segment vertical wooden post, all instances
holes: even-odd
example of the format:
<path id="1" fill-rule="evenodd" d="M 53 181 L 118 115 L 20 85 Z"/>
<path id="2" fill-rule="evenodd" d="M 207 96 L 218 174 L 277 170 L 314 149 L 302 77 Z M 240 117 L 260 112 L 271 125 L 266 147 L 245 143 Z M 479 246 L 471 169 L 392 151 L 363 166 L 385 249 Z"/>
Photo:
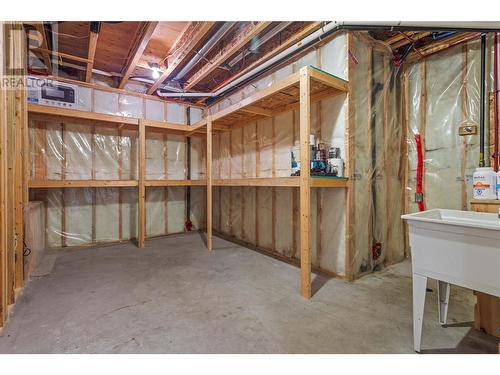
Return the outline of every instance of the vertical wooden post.
<path id="1" fill-rule="evenodd" d="M 355 244 L 355 236 L 354 229 L 355 223 L 354 208 L 355 188 L 354 190 L 355 168 L 355 129 L 356 110 L 354 93 L 355 81 L 355 64 L 350 54 L 355 54 L 355 46 L 353 32 L 347 32 L 347 52 L 346 54 L 348 71 L 349 89 L 347 96 L 346 127 L 345 125 L 345 175 L 348 179 L 346 193 L 345 234 L 345 274 L 348 280 L 353 280 L 354 273 L 353 270 L 353 252 Z"/>
<path id="2" fill-rule="evenodd" d="M 393 255 L 393 247 L 389 244 L 391 244 L 392 233 L 391 212 L 390 208 L 392 203 L 391 186 L 391 166 L 393 159 L 392 151 L 391 126 L 389 118 L 390 82 L 390 75 L 389 60 L 385 55 L 383 58 L 383 69 L 384 83 L 383 96 L 384 94 L 383 103 L 384 145 L 384 170 L 385 178 L 386 200 L 386 218 L 387 222 L 386 229 L 386 237 L 387 245 L 385 258 L 388 264 L 392 264 L 394 258 Z"/>
<path id="3" fill-rule="evenodd" d="M 210 114 L 207 118 L 207 137 L 206 141 L 207 143 L 206 172 L 206 176 L 207 206 L 207 248 L 212 251 L 212 119 Z"/>
<path id="4" fill-rule="evenodd" d="M 462 69 L 461 73 L 462 77 L 462 84 L 460 92 L 461 94 L 461 125 L 464 126 L 468 124 L 468 110 L 467 106 L 468 102 L 467 81 L 467 70 L 468 62 L 467 55 L 468 47 L 466 42 L 462 47 Z M 460 137 L 461 157 L 460 161 L 461 193 L 461 210 L 468 211 L 467 192 L 466 174 L 468 145 L 467 142 L 467 137 Z M 490 130 L 494 128 L 494 126 L 490 126 Z M 492 121 L 490 124 L 494 124 Z M 493 156 L 493 153 L 489 154 Z"/>
<path id="5" fill-rule="evenodd" d="M 3 326 L 7 317 L 7 287 L 8 283 L 7 272 L 7 198 L 7 187 L 6 183 L 8 166 L 7 159 L 7 111 L 6 90 L 0 90 L 0 327 Z M 0 52 L 5 53 L 4 27 L 4 23 L 0 21 Z M 0 74 L 4 75 L 4 59 L 0 59 Z"/>
<path id="6" fill-rule="evenodd" d="M 139 169 L 138 192 L 138 247 L 143 249 L 145 240 L 145 126 L 143 120 L 139 118 Z"/>
<path id="7" fill-rule="evenodd" d="M 15 290 L 24 287 L 24 258 L 23 254 L 24 248 L 24 207 L 26 203 L 25 178 L 25 167 L 24 158 L 28 155 L 24 148 L 24 134 L 26 133 L 27 121 L 26 92 L 24 88 L 18 88 L 15 93 L 15 168 L 14 172 L 15 176 L 15 186 L 14 190 L 15 198 L 14 206 L 15 216 Z M 20 23 L 15 24 L 19 27 L 13 35 L 15 65 L 25 67 L 25 44 L 24 39 L 25 35 Z"/>
<path id="8" fill-rule="evenodd" d="M 301 295 L 308 300 L 311 296 L 311 259 L 310 236 L 310 215 L 311 211 L 310 200 L 310 133 L 311 123 L 310 80 L 308 67 L 300 68 L 300 161 L 301 163 L 299 196 L 300 194 L 300 224 L 301 268 Z"/>

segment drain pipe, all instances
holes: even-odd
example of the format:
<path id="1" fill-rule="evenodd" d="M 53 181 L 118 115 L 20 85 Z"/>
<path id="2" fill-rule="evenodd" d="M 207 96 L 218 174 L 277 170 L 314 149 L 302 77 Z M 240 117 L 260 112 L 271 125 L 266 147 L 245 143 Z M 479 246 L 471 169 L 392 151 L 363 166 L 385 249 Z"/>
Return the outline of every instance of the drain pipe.
<path id="1" fill-rule="evenodd" d="M 486 65 L 486 34 L 483 33 L 481 36 L 481 57 L 480 86 L 480 139 L 479 162 L 479 167 L 484 167 L 485 165 L 484 153 L 485 147 L 485 105 L 486 87 L 485 83 L 486 79 L 485 77 Z"/>

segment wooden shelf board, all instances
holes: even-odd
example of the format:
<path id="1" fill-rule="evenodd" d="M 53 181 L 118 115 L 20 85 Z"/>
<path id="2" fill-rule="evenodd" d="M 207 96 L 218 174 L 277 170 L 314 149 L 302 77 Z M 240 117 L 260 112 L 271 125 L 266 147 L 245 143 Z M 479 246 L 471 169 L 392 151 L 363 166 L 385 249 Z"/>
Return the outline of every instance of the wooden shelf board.
<path id="1" fill-rule="evenodd" d="M 289 177 L 259 178 L 228 179 L 214 179 L 212 185 L 215 186 L 258 186 L 281 187 L 299 187 L 300 184 L 299 177 L 291 176 Z M 347 179 L 341 178 L 320 178 L 310 177 L 310 187 L 315 188 L 343 188 L 347 187 Z"/>
<path id="2" fill-rule="evenodd" d="M 99 187 L 133 187 L 138 186 L 138 180 L 31 180 L 28 184 L 29 188 L 77 188 L 92 187 L 90 188 Z"/>
<path id="3" fill-rule="evenodd" d="M 481 204 L 496 205 L 500 205 L 500 200 L 489 200 L 477 199 L 473 199 L 469 201 L 471 202 L 469 203 L 474 204 Z"/>
<path id="4" fill-rule="evenodd" d="M 118 124 L 134 125 L 138 125 L 138 119 L 129 117 L 104 114 L 83 111 L 71 109 L 61 108 L 46 106 L 35 104 L 28 104 L 28 110 L 30 114 L 36 114 L 80 119 L 99 122 L 113 123 Z"/>
<path id="5" fill-rule="evenodd" d="M 145 186 L 151 186 L 149 187 L 156 186 L 206 186 L 206 180 L 202 179 L 198 179 L 200 180 L 146 180 L 145 182 Z"/>
<path id="6" fill-rule="evenodd" d="M 330 177 L 316 177 L 312 176 L 310 179 L 311 181 L 310 186 L 314 188 L 346 188 L 348 183 L 348 179 L 346 178 Z"/>
<path id="7" fill-rule="evenodd" d="M 299 73 L 295 72 L 276 83 L 268 87 L 263 89 L 235 104 L 212 115 L 214 124 L 230 126 L 234 124 L 245 123 L 272 116 L 278 113 L 298 107 L 300 100 L 299 77 Z M 317 101 L 329 96 L 331 96 L 348 91 L 348 82 L 318 69 L 311 67 L 306 67 L 311 80 L 310 88 L 312 101 Z"/>
<path id="8" fill-rule="evenodd" d="M 159 121 L 147 120 L 143 120 L 145 126 L 150 128 L 160 129 L 162 130 L 178 132 L 188 132 L 192 130 L 190 125 L 186 125 L 171 123 Z"/>

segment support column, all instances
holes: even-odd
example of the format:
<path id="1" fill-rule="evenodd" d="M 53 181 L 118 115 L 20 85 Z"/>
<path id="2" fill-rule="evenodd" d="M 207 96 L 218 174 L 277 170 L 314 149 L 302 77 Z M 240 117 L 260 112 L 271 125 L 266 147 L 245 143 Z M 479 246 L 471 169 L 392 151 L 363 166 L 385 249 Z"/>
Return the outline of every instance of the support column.
<path id="1" fill-rule="evenodd" d="M 210 114 L 207 119 L 207 139 L 206 176 L 207 206 L 207 248 L 212 251 L 212 119 Z"/>
<path id="2" fill-rule="evenodd" d="M 310 218 L 311 214 L 310 197 L 310 135 L 311 121 L 310 80 L 308 67 L 304 67 L 300 69 L 300 163 L 300 185 L 299 189 L 300 203 L 300 241 L 301 263 L 301 295 L 308 300 L 311 296 L 311 259 L 310 236 Z"/>
<path id="3" fill-rule="evenodd" d="M 143 249 L 145 240 L 145 126 L 143 120 L 139 118 L 139 165 L 138 196 L 138 247 Z"/>

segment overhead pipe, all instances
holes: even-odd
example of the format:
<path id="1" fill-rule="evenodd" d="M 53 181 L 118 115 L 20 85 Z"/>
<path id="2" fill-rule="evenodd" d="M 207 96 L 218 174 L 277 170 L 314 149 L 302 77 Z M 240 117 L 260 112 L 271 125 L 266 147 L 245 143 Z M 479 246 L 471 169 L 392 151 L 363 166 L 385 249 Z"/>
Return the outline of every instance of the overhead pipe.
<path id="1" fill-rule="evenodd" d="M 486 79 L 485 75 L 486 69 L 486 34 L 483 33 L 481 36 L 481 52 L 480 59 L 481 57 L 480 76 L 480 132 L 479 130 L 480 136 L 479 165 L 480 168 L 485 166 L 484 152 L 485 148 L 485 107 L 486 87 L 485 83 Z"/>
<path id="2" fill-rule="evenodd" d="M 336 31 L 345 30 L 360 30 L 364 31 L 372 29 L 382 31 L 397 31 L 401 28 L 401 31 L 416 30 L 420 29 L 436 31 L 466 31 L 470 32 L 477 31 L 492 31 L 494 26 L 497 30 L 500 28 L 500 22 L 485 22 L 457 23 L 460 25 L 456 27 L 442 26 L 438 27 L 439 23 L 413 22 L 415 23 L 405 22 L 381 23 L 368 25 L 363 23 L 343 22 L 337 22 L 333 21 L 328 23 L 296 43 L 260 65 L 214 92 L 204 93 L 196 93 L 198 97 L 205 97 L 210 98 L 217 97 L 238 86 L 254 78 L 259 74 L 282 62 L 287 58 L 309 47 L 313 44 L 325 38 Z M 178 97 L 187 96 L 183 93 L 164 93 L 158 92 L 158 95 L 164 97 Z"/>
<path id="3" fill-rule="evenodd" d="M 282 31 L 289 26 L 293 22 L 282 22 L 276 26 L 267 33 L 257 40 L 255 44 L 252 43 L 252 45 L 249 49 L 244 51 L 239 54 L 228 63 L 229 66 L 232 67 L 236 64 L 242 59 L 250 53 L 254 53 L 257 48 L 264 44 Z"/>
<path id="4" fill-rule="evenodd" d="M 232 28 L 235 22 L 225 22 L 213 35 L 203 46 L 189 62 L 189 63 L 185 65 L 181 71 L 179 71 L 173 79 L 178 81 L 182 79 L 199 61 L 217 42 L 221 38 Z"/>

